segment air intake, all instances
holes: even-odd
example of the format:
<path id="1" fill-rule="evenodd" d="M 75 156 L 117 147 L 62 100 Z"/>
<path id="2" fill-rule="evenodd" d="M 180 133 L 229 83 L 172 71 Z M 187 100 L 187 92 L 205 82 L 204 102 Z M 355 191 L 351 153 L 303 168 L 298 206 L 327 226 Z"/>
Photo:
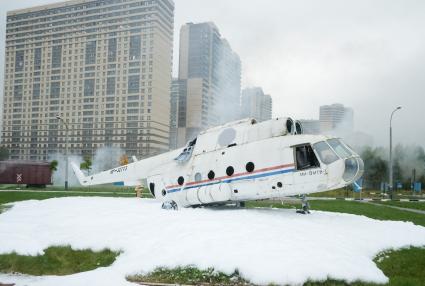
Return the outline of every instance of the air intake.
<path id="1" fill-rule="evenodd" d="M 296 120 L 295 123 L 295 134 L 303 134 L 304 132 L 302 125 L 300 121 Z"/>
<path id="2" fill-rule="evenodd" d="M 288 134 L 294 134 L 295 130 L 294 121 L 292 119 L 288 117 L 286 121 L 286 127 Z"/>

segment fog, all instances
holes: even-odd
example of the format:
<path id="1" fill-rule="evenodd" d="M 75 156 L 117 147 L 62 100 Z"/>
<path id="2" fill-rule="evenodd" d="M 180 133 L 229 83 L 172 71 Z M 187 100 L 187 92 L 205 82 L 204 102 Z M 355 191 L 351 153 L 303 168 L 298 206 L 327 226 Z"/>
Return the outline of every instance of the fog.
<path id="1" fill-rule="evenodd" d="M 388 146 L 389 115 L 395 107 L 400 105 L 404 108 L 396 113 L 393 121 L 394 133 L 394 143 L 425 145 L 425 122 L 420 115 L 425 105 L 425 1 L 409 1 L 384 0 L 371 1 L 363 0 L 349 1 L 327 0 L 322 1 L 306 0 L 299 1 L 259 0 L 244 1 L 240 0 L 175 0 L 174 75 L 177 76 L 179 28 L 186 22 L 214 21 L 223 36 L 228 40 L 233 50 L 239 54 L 242 62 L 242 86 L 260 86 L 273 97 L 273 116 L 289 116 L 293 118 L 319 118 L 319 105 L 341 103 L 354 109 L 354 120 L 355 130 L 372 135 L 374 144 Z M 0 78 L 3 78 L 5 25 L 5 15 L 7 10 L 54 2 L 53 0 L 30 0 L 12 1 L 0 0 L 1 21 L 0 44 Z"/>
<path id="2" fill-rule="evenodd" d="M 268 0 L 234 1 L 218 0 L 211 1 L 183 0 L 176 2 L 176 29 L 186 22 L 214 21 L 218 27 L 223 37 L 227 39 L 234 50 L 240 55 L 242 63 L 242 86 L 260 86 L 273 97 L 273 116 L 289 116 L 293 118 L 319 118 L 319 105 L 341 103 L 354 109 L 354 120 L 355 130 L 373 135 L 373 142 L 377 145 L 388 145 L 389 115 L 398 104 L 404 106 L 394 117 L 394 143 L 425 145 L 425 124 L 420 115 L 425 103 L 425 1 L 286 1 Z M 175 41 L 174 60 L 178 59 L 178 46 Z"/>

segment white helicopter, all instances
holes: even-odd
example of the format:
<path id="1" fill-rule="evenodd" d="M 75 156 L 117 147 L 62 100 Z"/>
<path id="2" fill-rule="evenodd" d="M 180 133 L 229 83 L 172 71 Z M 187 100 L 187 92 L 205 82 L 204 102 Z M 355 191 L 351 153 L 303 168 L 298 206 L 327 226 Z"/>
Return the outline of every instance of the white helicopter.
<path id="1" fill-rule="evenodd" d="M 303 195 L 303 213 L 309 212 L 305 194 L 320 192 L 336 189 L 352 184 L 362 176 L 364 168 L 363 160 L 352 149 L 337 138 L 320 135 L 304 135 L 300 122 L 287 118 L 277 118 L 258 123 L 253 119 L 245 119 L 209 129 L 200 133 L 198 137 L 188 143 L 186 147 L 158 155 L 86 177 L 76 164 L 70 163 L 81 185 L 88 186 L 112 183 L 118 183 L 130 186 L 146 186 L 155 198 L 163 202 L 162 207 L 166 209 L 235 203 L 242 206 L 246 201 L 280 198 L 297 195 Z"/>

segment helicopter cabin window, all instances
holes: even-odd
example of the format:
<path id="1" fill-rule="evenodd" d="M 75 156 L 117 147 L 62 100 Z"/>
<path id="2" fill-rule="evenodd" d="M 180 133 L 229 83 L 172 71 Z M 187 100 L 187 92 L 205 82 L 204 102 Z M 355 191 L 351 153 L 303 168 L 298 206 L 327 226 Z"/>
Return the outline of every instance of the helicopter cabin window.
<path id="1" fill-rule="evenodd" d="M 306 144 L 304 145 L 296 146 L 295 149 L 295 153 L 296 169 L 299 170 L 305 170 L 307 169 L 320 167 L 319 161 L 318 160 L 310 144 Z"/>

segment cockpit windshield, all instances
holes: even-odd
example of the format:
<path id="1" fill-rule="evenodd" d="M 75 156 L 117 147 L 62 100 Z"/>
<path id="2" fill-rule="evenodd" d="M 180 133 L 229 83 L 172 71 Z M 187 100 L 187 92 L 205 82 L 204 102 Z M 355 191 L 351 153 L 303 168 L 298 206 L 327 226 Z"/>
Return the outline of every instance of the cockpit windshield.
<path id="1" fill-rule="evenodd" d="M 343 158 L 344 159 L 352 156 L 353 155 L 351 151 L 346 147 L 342 144 L 340 140 L 335 138 L 336 139 L 333 139 L 327 140 L 328 144 L 332 147 L 339 157 Z"/>
<path id="2" fill-rule="evenodd" d="M 329 146 L 326 142 L 321 141 L 321 142 L 316 143 L 313 145 L 314 149 L 317 153 L 321 161 L 325 164 L 330 164 L 338 160 L 339 159 L 337 155 L 335 153 Z"/>

